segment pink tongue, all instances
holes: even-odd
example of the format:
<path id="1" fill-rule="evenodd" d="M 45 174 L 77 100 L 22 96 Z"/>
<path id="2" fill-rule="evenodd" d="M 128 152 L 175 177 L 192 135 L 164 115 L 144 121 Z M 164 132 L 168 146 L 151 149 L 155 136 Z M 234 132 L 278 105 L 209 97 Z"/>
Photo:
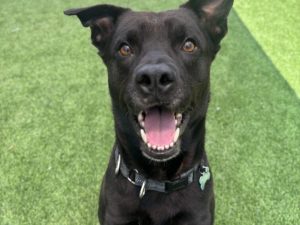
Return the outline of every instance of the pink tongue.
<path id="1" fill-rule="evenodd" d="M 159 108 L 155 107 L 146 112 L 145 121 L 145 132 L 147 137 L 148 143 L 149 143 L 153 146 L 162 147 L 171 144 L 173 140 L 176 127 L 175 124 L 175 119 L 173 113 L 169 111 L 165 110 L 160 110 Z"/>

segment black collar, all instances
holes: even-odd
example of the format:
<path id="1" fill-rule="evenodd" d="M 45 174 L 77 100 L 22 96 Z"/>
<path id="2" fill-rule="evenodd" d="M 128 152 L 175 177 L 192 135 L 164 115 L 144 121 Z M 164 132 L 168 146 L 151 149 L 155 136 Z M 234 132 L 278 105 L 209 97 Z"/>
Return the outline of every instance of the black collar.
<path id="1" fill-rule="evenodd" d="M 210 174 L 208 166 L 202 166 L 197 163 L 194 167 L 182 174 L 177 178 L 173 180 L 160 181 L 147 178 L 143 175 L 139 173 L 139 171 L 135 169 L 131 170 L 127 167 L 119 151 L 117 146 L 115 149 L 115 164 L 116 162 L 115 174 L 118 175 L 120 171 L 122 175 L 131 183 L 136 186 L 141 187 L 139 194 L 139 198 L 143 198 L 147 190 L 150 190 L 164 193 L 168 193 L 179 190 L 185 188 L 192 183 L 198 178 L 200 189 L 204 190 L 205 184 L 210 178 Z"/>

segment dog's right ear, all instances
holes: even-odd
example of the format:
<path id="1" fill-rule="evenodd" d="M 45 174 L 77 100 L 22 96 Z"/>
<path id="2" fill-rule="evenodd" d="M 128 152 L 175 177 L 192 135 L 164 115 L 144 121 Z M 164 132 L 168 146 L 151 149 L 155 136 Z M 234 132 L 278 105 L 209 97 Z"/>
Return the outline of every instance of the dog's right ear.
<path id="1" fill-rule="evenodd" d="M 81 22 L 84 27 L 90 27 L 91 31 L 91 36 L 92 42 L 99 50 L 101 55 L 103 55 L 105 49 L 108 41 L 109 41 L 114 30 L 115 25 L 120 15 L 121 15 L 125 12 L 131 10 L 128 9 L 111 5 L 98 5 L 85 8 L 68 9 L 63 13 L 70 16 L 75 15 L 79 18 Z"/>

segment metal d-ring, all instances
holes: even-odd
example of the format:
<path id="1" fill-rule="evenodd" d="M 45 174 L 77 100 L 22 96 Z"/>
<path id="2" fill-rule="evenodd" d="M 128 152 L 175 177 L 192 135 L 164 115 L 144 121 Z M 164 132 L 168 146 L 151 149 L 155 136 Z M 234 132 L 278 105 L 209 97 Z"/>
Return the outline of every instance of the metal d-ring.
<path id="1" fill-rule="evenodd" d="M 136 185 L 135 178 L 134 179 L 133 181 L 130 177 L 129 175 L 127 178 L 127 179 L 129 182 L 135 185 Z M 135 172 L 135 177 L 136 175 L 137 174 L 139 173 L 137 169 L 132 170 Z"/>
<path id="2" fill-rule="evenodd" d="M 115 175 L 117 175 L 118 174 L 120 170 L 121 160 L 121 156 L 122 155 L 118 154 L 118 157 L 115 170 Z"/>
<path id="3" fill-rule="evenodd" d="M 146 185 L 147 181 L 145 180 L 142 185 L 139 193 L 139 198 L 142 199 L 145 194 L 146 190 Z"/>

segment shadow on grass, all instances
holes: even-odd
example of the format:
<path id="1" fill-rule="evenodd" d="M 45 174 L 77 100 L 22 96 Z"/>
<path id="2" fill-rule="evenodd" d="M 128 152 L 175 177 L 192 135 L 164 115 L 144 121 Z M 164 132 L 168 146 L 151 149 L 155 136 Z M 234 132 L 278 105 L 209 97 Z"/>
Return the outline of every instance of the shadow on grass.
<path id="1" fill-rule="evenodd" d="M 299 202 L 295 197 L 300 193 L 299 185 L 294 184 L 300 184 L 300 159 L 298 151 L 299 146 L 300 122 L 298 118 L 300 114 L 299 100 L 295 93 L 284 79 L 245 26 L 235 11 L 232 11 L 229 23 L 229 34 L 222 45 L 222 49 L 213 67 L 212 76 L 212 103 L 209 110 L 207 143 L 207 147 L 215 173 L 217 204 L 217 224 L 295 224 L 300 219 Z"/>

